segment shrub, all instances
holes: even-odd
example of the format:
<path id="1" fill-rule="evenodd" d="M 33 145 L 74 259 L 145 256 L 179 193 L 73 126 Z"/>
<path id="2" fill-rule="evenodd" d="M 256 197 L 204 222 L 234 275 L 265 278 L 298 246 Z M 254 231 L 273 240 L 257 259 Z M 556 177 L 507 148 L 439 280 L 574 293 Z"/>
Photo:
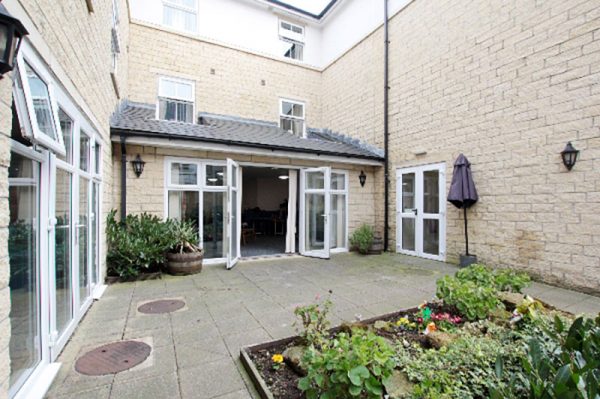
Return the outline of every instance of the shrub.
<path id="1" fill-rule="evenodd" d="M 499 291 L 504 291 L 521 292 L 523 288 L 527 287 L 530 283 L 530 278 L 526 273 L 520 272 L 510 269 L 493 269 L 481 264 L 473 264 L 466 268 L 459 270 L 456 274 L 456 278 L 462 281 L 471 281 L 481 286 L 493 287 Z"/>
<path id="2" fill-rule="evenodd" d="M 320 351 L 312 346 L 307 349 L 303 358 L 303 363 L 307 369 L 307 375 L 299 380 L 298 388 L 305 392 L 307 398 L 339 398 L 358 397 L 381 398 L 383 393 L 383 382 L 390 377 L 396 365 L 394 358 L 395 353 L 384 339 L 371 332 L 366 332 L 360 329 L 353 329 L 351 334 L 343 332 L 338 334 L 332 339 L 326 341 Z"/>
<path id="3" fill-rule="evenodd" d="M 106 228 L 108 248 L 107 256 L 108 274 L 125 278 L 132 278 L 138 276 L 140 272 L 155 270 L 164 263 L 166 251 L 174 245 L 170 231 L 169 222 L 164 222 L 156 216 L 146 214 L 136 215 L 128 215 L 124 223 L 115 220 L 116 210 L 112 210 L 108 215 Z"/>
<path id="4" fill-rule="evenodd" d="M 362 254 L 367 254 L 373 242 L 374 238 L 374 233 L 373 228 L 366 224 L 362 224 L 358 229 L 356 229 L 353 233 L 350 238 L 350 242 L 352 246 L 356 248 Z"/>
<path id="5" fill-rule="evenodd" d="M 492 287 L 484 285 L 479 285 L 472 281 L 462 281 L 455 277 L 446 276 L 436 281 L 437 287 L 436 294 L 438 298 L 442 299 L 445 303 L 456 307 L 461 314 L 471 321 L 486 318 L 490 313 L 494 309 L 501 305 L 500 301 L 497 296 L 497 291 Z"/>

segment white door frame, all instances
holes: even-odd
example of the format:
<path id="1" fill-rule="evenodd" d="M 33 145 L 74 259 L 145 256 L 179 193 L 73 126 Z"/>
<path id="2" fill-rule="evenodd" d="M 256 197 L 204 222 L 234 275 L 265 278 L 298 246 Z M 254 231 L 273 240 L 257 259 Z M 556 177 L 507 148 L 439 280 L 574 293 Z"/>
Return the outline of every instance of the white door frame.
<path id="1" fill-rule="evenodd" d="M 238 163 L 228 158 L 227 161 L 227 243 L 227 270 L 232 268 L 239 262 L 241 255 L 241 245 L 240 241 L 241 233 L 241 177 L 241 169 Z M 236 195 L 236 205 L 234 210 L 232 199 L 234 191 Z M 235 221 L 236 226 L 234 238 L 232 235 L 232 228 Z M 235 256 L 233 256 L 232 240 L 236 250 Z M 232 184 L 234 176 L 235 178 L 235 184 Z"/>
<path id="2" fill-rule="evenodd" d="M 446 183 L 445 172 L 446 168 L 445 163 L 438 163 L 402 168 L 397 168 L 396 173 L 396 252 L 435 260 L 446 261 L 446 202 L 445 197 Z M 439 171 L 438 187 L 439 201 L 439 212 L 434 214 L 430 213 L 424 213 L 423 194 L 423 173 L 427 171 Z M 424 253 L 423 234 L 424 219 L 430 219 L 439 220 L 438 254 Z M 414 201 L 415 208 L 412 208 L 410 212 L 403 212 L 402 205 L 402 192 L 403 174 L 414 173 L 415 177 L 415 197 Z M 407 250 L 402 248 L 403 237 L 402 224 L 402 218 L 415 219 L 415 246 L 414 250 Z"/>
<path id="3" fill-rule="evenodd" d="M 321 258 L 326 259 L 330 259 L 330 228 L 329 224 L 330 202 L 330 183 L 331 167 L 320 167 L 318 168 L 310 168 L 302 169 L 300 175 L 300 210 L 299 225 L 300 229 L 299 240 L 299 248 L 300 254 L 304 256 Z M 318 194 L 324 196 L 325 206 L 324 214 L 320 216 L 324 217 L 324 248 L 321 250 L 307 250 L 305 245 L 308 232 L 306 230 L 306 194 Z M 324 177 L 324 185 L 323 189 L 306 189 L 306 173 L 317 172 L 323 173 Z"/>

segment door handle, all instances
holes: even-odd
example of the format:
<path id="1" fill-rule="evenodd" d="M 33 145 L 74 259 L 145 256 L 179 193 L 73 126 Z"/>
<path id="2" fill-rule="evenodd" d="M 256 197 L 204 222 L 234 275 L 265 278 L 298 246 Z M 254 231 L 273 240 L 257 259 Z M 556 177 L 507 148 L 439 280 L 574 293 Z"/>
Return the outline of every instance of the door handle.
<path id="1" fill-rule="evenodd" d="M 418 208 L 407 208 L 403 211 L 408 212 L 413 212 L 416 216 L 418 213 Z"/>

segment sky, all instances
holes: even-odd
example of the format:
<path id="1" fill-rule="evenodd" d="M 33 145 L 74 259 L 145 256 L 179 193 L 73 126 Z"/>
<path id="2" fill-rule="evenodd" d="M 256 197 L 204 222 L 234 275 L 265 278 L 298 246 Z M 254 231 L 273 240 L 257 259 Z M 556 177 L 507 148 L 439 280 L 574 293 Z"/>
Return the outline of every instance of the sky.
<path id="1" fill-rule="evenodd" d="M 282 2 L 304 10 L 311 13 L 316 15 L 320 14 L 322 10 L 326 7 L 330 0 L 279 0 Z"/>

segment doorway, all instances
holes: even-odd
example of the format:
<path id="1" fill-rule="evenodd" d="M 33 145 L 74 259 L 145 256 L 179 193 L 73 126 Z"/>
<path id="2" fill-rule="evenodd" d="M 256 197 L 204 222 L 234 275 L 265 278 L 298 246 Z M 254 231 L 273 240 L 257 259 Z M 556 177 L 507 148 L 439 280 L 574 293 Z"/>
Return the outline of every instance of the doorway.
<path id="1" fill-rule="evenodd" d="M 437 260 L 445 260 L 446 203 L 444 194 L 445 190 L 445 164 L 441 163 L 408 168 L 397 169 L 397 216 L 396 220 L 397 230 L 397 252 Z"/>
<path id="2" fill-rule="evenodd" d="M 280 255 L 289 252 L 289 244 L 286 248 L 289 227 L 288 222 L 290 194 L 290 184 L 296 184 L 296 179 L 290 179 L 290 170 L 276 167 L 262 167 L 244 166 L 243 170 L 242 197 L 242 211 L 241 252 L 242 257 L 250 257 Z M 295 231 L 291 231 L 293 241 L 296 240 Z"/>

